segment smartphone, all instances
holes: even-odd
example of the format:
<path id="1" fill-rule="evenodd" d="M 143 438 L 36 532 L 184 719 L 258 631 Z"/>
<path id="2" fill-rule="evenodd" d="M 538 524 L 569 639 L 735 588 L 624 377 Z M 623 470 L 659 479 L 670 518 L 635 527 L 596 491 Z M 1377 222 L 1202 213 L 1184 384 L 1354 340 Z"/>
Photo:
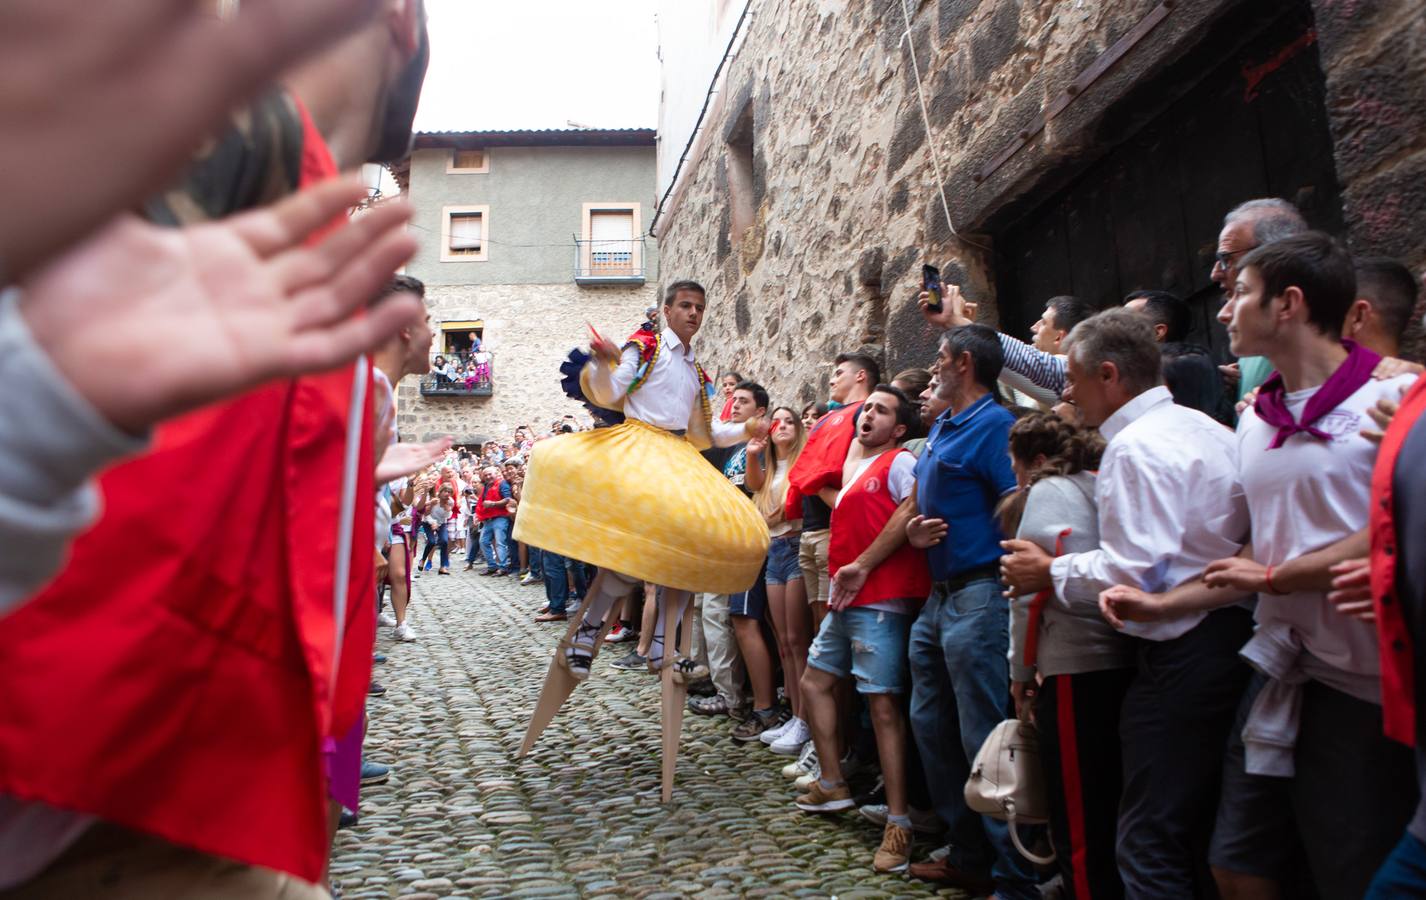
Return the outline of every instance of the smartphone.
<path id="1" fill-rule="evenodd" d="M 943 286 L 938 268 L 929 264 L 924 264 L 922 268 L 922 290 L 931 296 L 927 307 L 931 312 L 941 312 L 943 307 Z"/>

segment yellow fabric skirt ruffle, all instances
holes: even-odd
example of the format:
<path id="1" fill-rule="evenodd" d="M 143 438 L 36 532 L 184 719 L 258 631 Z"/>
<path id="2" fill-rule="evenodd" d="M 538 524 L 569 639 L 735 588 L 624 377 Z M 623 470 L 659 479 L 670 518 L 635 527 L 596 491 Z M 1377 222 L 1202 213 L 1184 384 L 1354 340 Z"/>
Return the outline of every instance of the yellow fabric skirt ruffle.
<path id="1" fill-rule="evenodd" d="M 635 419 L 614 427 L 564 435 L 537 443 L 529 463 L 513 536 L 518 541 L 658 585 L 698 592 L 725 594 L 745 591 L 756 581 L 771 541 L 764 521 L 748 498 L 695 450 L 687 440 Z"/>

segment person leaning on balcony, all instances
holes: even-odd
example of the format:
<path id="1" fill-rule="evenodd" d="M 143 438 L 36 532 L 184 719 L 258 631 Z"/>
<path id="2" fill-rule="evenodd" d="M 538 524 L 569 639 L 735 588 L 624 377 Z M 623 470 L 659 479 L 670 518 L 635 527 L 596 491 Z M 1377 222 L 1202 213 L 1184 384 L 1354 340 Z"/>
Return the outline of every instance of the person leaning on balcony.
<path id="1" fill-rule="evenodd" d="M 453 380 L 453 368 L 444 355 L 437 355 L 431 367 L 431 373 L 434 377 L 437 386 L 450 384 Z"/>

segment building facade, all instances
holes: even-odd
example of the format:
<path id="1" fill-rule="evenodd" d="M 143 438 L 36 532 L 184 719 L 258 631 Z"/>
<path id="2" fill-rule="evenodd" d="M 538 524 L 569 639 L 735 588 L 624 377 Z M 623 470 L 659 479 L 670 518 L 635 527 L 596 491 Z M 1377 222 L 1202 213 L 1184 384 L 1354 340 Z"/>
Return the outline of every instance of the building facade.
<path id="1" fill-rule="evenodd" d="M 1419 273 L 1426 263 L 1426 133 L 1415 127 L 1426 105 L 1426 3 L 1337 0 L 1120 0 L 1038 3 L 1021 0 L 667 0 L 659 16 L 665 92 L 660 121 L 660 205 L 653 228 L 668 268 L 706 281 L 711 301 L 703 354 L 760 380 L 783 402 L 825 397 L 825 362 L 842 349 L 871 349 L 891 371 L 928 364 L 937 337 L 915 311 L 922 262 L 930 262 L 980 306 L 979 318 L 1025 336 L 1049 296 L 1072 293 L 1105 308 L 1135 288 L 1167 289 L 1190 299 L 1196 312 L 1194 339 L 1224 357 L 1227 342 L 1213 318 L 1222 300 L 1208 278 L 1223 213 L 1246 199 L 1276 195 L 1296 202 L 1314 226 L 1342 235 L 1354 252 L 1396 255 Z M 701 78 L 699 96 L 667 88 Z"/>
<path id="2" fill-rule="evenodd" d="M 422 440 L 437 434 L 453 434 L 460 444 L 507 438 L 517 426 L 528 423 L 537 433 L 565 414 L 585 415 L 559 388 L 559 366 L 571 348 L 588 344 L 588 324 L 620 337 L 636 328 L 655 295 L 659 259 L 654 241 L 645 237 L 654 200 L 655 142 L 653 130 L 580 130 L 424 133 L 417 135 L 412 156 L 395 171 L 414 212 L 410 229 L 421 245 L 405 272 L 425 282 L 435 340 L 432 352 L 454 367 L 452 374 L 405 379 L 398 388 L 398 428 L 404 440 Z"/>

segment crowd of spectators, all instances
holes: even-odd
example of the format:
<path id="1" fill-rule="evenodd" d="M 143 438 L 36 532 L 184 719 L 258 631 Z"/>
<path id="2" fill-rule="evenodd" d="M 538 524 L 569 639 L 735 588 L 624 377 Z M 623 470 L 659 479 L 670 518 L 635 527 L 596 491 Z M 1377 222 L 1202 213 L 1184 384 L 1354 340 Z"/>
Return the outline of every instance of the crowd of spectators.
<path id="1" fill-rule="evenodd" d="M 924 319 L 944 330 L 934 363 L 884 379 L 876 358 L 850 349 L 830 362 L 827 405 L 783 405 L 744 373 L 720 373 L 715 416 L 768 422 L 768 437 L 704 454 L 762 513 L 773 539 L 763 572 L 746 593 L 697 597 L 691 657 L 674 663 L 691 679 L 690 711 L 728 718 L 730 742 L 782 758 L 796 808 L 821 815 L 854 809 L 884 828 L 872 865 L 1005 898 L 1060 896 L 1363 896 L 1413 818 L 1419 794 L 1411 750 L 1384 735 L 1382 672 L 1368 584 L 1371 471 L 1382 429 L 1421 369 L 1396 357 L 1419 294 L 1414 276 L 1395 260 L 1352 257 L 1282 200 L 1249 201 L 1226 215 L 1212 277 L 1224 290 L 1223 322 L 1237 363 L 1219 368 L 1206 348 L 1187 343 L 1190 315 L 1185 301 L 1163 290 L 1138 290 L 1107 311 L 1070 296 L 1050 297 L 1027 342 L 973 322 L 976 310 L 952 286 L 938 307 L 921 295 Z M 1036 726 L 1050 811 L 1048 828 L 1027 828 L 970 810 L 964 793 L 972 761 L 994 728 L 1011 716 Z M 608 640 L 636 642 L 612 668 L 646 673 L 653 588 L 630 595 Z M 1392 864 L 1423 859 L 1419 814 Z M 564 621 L 569 605 L 550 600 L 538 620 Z M 1421 591 L 1418 559 L 1396 590 Z M 916 838 L 934 848 L 923 862 L 911 863 Z M 578 598 L 572 575 L 557 594 Z"/>

